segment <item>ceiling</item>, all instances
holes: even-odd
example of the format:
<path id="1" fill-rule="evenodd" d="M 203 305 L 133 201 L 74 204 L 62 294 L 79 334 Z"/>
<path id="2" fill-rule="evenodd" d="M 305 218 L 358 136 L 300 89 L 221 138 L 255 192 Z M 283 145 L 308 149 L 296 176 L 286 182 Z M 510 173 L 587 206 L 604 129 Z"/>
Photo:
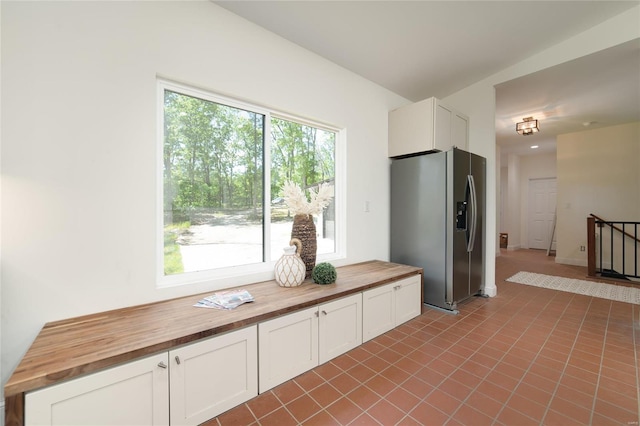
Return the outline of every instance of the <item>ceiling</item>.
<path id="1" fill-rule="evenodd" d="M 443 98 L 590 28 L 637 5 L 639 1 L 309 1 L 213 1 L 222 7 L 412 101 L 417 101 L 433 96 Z M 589 123 L 589 129 L 640 120 L 640 38 L 631 42 L 501 84 L 496 87 L 496 138 L 504 154 L 511 152 L 522 154 L 555 150 L 555 135 L 587 129 L 582 123 Z M 516 134 L 515 123 L 528 115 L 540 120 L 540 133 L 527 137 Z M 541 147 L 533 152 L 529 147 L 535 144 Z"/>
<path id="2" fill-rule="evenodd" d="M 503 153 L 529 154 L 540 152 L 556 152 L 556 135 L 627 123 L 640 120 L 640 38 L 605 50 L 500 84 L 496 86 L 496 139 Z M 540 132 L 529 136 L 521 136 L 515 132 L 515 124 L 530 116 L 539 120 Z M 534 152 L 531 148 L 534 144 L 540 146 Z"/>

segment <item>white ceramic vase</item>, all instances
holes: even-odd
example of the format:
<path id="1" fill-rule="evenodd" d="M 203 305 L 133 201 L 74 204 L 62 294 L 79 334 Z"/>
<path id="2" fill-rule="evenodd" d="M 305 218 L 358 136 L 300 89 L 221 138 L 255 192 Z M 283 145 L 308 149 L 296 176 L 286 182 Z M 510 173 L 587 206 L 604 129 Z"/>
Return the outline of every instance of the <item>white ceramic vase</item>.
<path id="1" fill-rule="evenodd" d="M 290 246 L 284 248 L 284 253 L 276 263 L 274 269 L 276 282 L 283 287 L 294 287 L 299 285 L 304 281 L 306 269 L 305 265 L 300 256 L 302 249 L 302 244 L 299 239 L 293 238 L 290 242 Z"/>

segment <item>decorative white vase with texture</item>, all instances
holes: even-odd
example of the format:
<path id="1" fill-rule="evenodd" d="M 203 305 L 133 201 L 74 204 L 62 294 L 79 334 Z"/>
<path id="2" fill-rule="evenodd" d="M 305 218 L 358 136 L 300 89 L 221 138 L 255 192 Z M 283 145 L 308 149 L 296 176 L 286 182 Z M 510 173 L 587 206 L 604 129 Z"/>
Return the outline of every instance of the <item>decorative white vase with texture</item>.
<path id="1" fill-rule="evenodd" d="M 306 269 L 305 265 L 300 256 L 302 249 L 302 244 L 299 239 L 293 238 L 290 242 L 290 246 L 284 248 L 284 253 L 280 259 L 276 262 L 274 270 L 275 274 L 275 279 L 278 284 L 283 287 L 294 287 L 299 285 L 304 281 Z"/>

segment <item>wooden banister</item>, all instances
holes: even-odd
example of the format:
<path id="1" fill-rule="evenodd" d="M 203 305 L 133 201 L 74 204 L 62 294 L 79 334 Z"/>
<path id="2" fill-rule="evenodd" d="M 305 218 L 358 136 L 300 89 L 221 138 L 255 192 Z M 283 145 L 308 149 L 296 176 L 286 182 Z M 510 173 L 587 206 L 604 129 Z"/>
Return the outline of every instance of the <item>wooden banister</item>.
<path id="1" fill-rule="evenodd" d="M 603 222 L 607 225 L 620 232 L 634 240 L 638 243 L 640 243 L 640 239 L 639 239 L 625 231 L 614 225 L 609 223 L 604 219 L 603 219 L 592 213 L 590 213 L 590 216 L 602 222 Z"/>

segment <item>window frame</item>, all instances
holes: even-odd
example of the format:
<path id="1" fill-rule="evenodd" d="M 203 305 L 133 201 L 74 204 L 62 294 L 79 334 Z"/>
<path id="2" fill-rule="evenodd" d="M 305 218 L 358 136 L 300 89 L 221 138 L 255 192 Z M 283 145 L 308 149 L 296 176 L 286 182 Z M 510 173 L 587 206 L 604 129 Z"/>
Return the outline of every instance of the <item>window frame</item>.
<path id="1" fill-rule="evenodd" d="M 273 269 L 277 258 L 272 260 L 270 246 L 271 242 L 271 203 L 266 201 L 272 199 L 271 188 L 271 119 L 275 118 L 285 120 L 335 133 L 334 161 L 335 239 L 335 249 L 333 253 L 318 254 L 317 262 L 345 259 L 346 252 L 346 129 L 259 105 L 184 84 L 157 78 L 157 116 L 156 157 L 157 200 L 156 207 L 156 287 L 161 288 L 180 286 L 237 277 L 257 275 L 257 280 L 273 279 Z M 164 90 L 168 90 L 207 101 L 264 115 L 263 178 L 263 250 L 264 262 L 234 266 L 168 275 L 164 275 L 164 175 L 163 171 L 164 145 Z"/>

